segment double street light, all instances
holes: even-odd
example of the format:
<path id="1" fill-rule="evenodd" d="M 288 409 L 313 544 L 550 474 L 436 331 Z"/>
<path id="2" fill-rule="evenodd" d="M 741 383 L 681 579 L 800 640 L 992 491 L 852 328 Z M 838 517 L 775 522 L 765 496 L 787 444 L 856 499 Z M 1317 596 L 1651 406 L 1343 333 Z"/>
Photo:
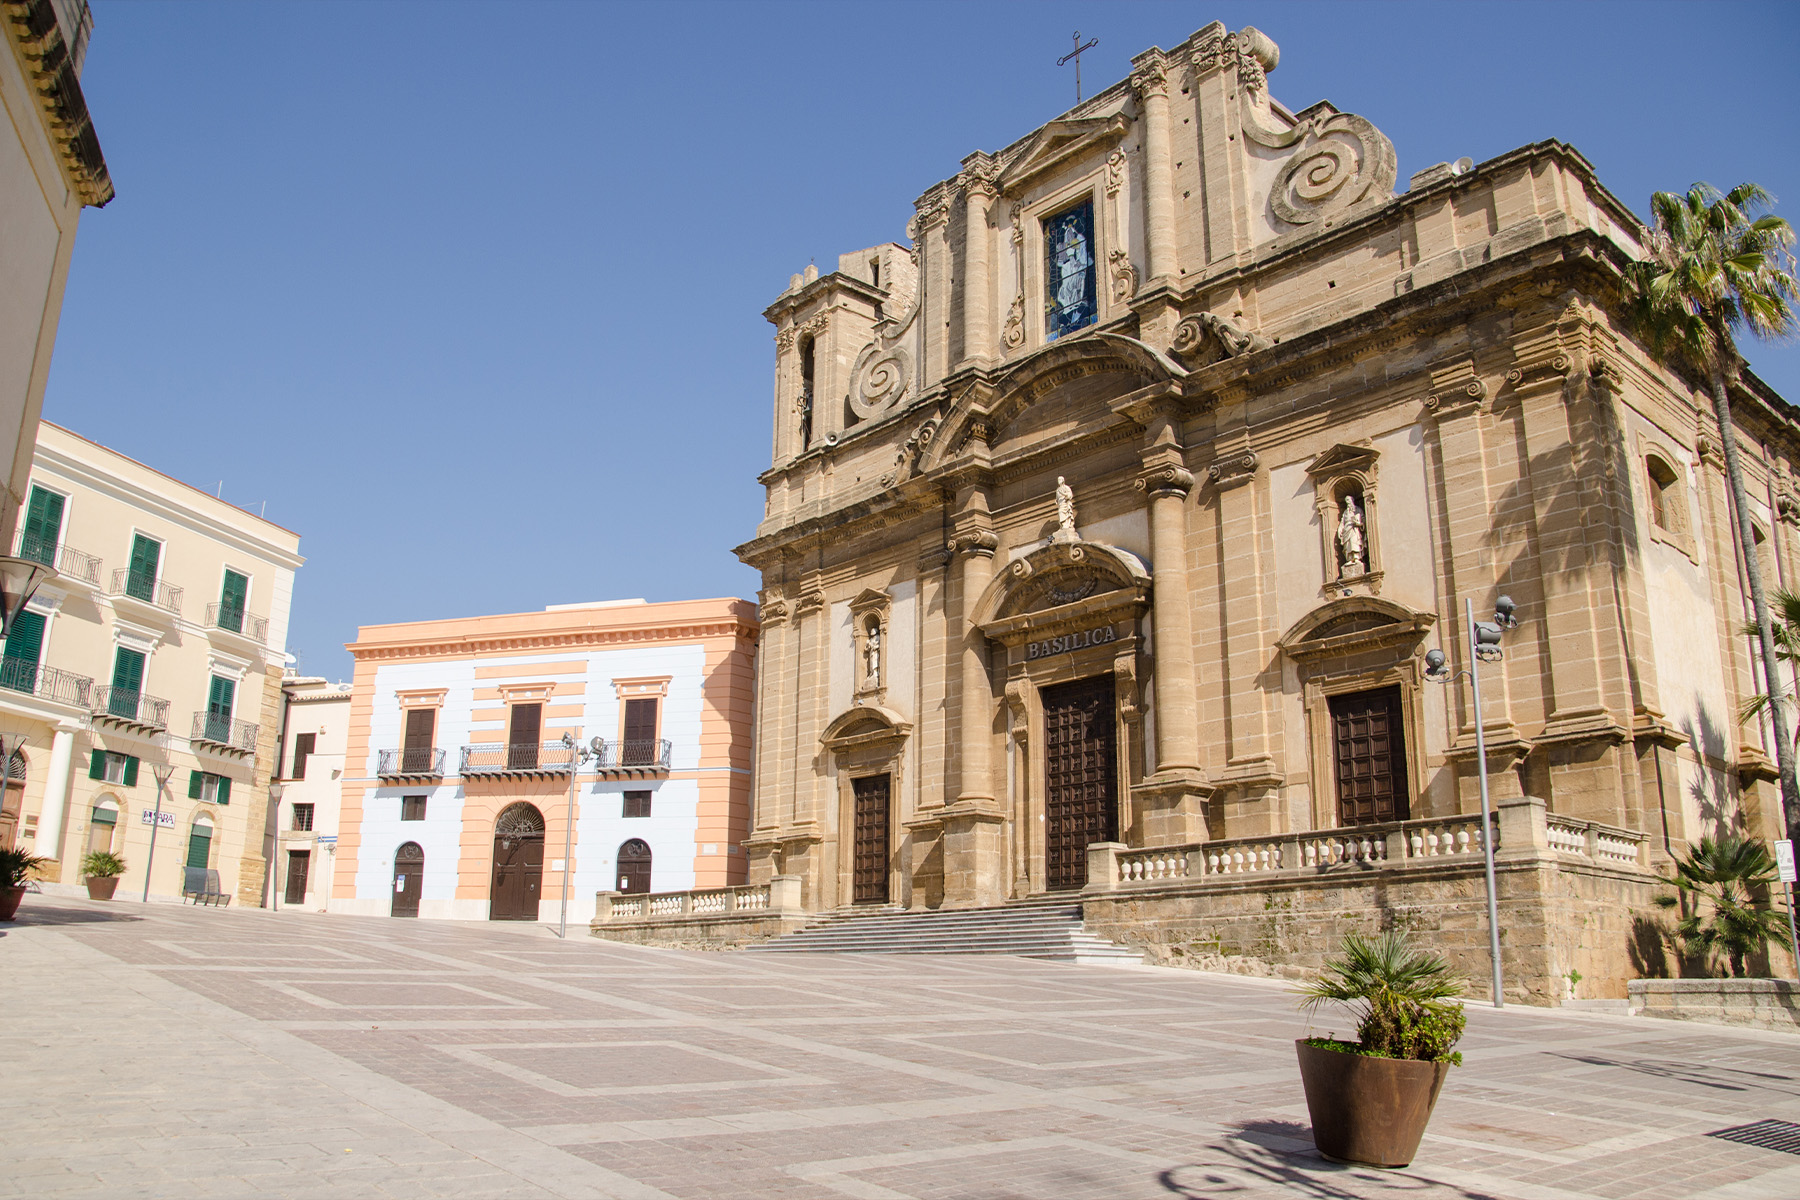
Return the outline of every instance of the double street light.
<path id="1" fill-rule="evenodd" d="M 1425 654 L 1426 678 L 1444 684 L 1462 675 L 1471 680 L 1481 808 L 1480 840 L 1484 854 L 1492 979 L 1492 999 L 1495 1007 L 1503 1007 L 1501 955 L 1497 911 L 1493 826 L 1489 790 L 1484 728 L 1481 705 L 1480 664 L 1485 661 L 1497 661 L 1504 657 L 1500 642 L 1505 632 L 1516 627 L 1515 605 L 1510 597 L 1503 595 L 1497 599 L 1492 623 L 1475 621 L 1472 599 L 1465 599 L 1468 643 L 1472 648 L 1469 670 L 1451 672 L 1442 649 L 1432 649 Z"/>

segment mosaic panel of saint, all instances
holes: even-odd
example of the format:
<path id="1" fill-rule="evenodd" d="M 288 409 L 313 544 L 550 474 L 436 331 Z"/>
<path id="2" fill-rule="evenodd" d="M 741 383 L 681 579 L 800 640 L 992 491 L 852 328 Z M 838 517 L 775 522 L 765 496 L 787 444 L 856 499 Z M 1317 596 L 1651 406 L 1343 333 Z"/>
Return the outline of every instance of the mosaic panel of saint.
<path id="1" fill-rule="evenodd" d="M 1090 199 L 1053 217 L 1046 224 L 1047 274 L 1047 341 L 1092 324 L 1096 318 L 1096 274 L 1092 240 L 1093 224 L 1093 203 Z"/>

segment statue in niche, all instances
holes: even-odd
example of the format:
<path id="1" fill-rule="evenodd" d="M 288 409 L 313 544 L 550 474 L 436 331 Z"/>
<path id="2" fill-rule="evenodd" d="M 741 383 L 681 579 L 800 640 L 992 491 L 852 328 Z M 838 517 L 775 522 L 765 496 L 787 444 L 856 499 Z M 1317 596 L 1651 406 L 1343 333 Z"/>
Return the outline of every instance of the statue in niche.
<path id="1" fill-rule="evenodd" d="M 1340 578 L 1348 578 L 1367 573 L 1366 556 L 1365 523 L 1364 516 L 1352 492 L 1343 496 L 1336 537 L 1339 550 Z"/>
<path id="2" fill-rule="evenodd" d="M 1073 492 L 1063 476 L 1058 476 L 1055 494 L 1058 528 L 1053 538 L 1058 541 L 1075 541 L 1078 536 L 1075 529 L 1075 508 Z"/>
<path id="3" fill-rule="evenodd" d="M 871 619 L 867 626 L 864 655 L 865 659 L 865 684 L 870 687 L 880 686 L 881 637 L 879 620 Z"/>

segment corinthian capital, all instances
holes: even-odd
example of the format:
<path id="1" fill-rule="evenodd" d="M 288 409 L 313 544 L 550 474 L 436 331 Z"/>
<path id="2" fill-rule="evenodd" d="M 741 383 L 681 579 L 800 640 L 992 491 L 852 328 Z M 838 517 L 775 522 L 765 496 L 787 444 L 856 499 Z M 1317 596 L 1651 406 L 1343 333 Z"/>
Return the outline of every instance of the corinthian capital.
<path id="1" fill-rule="evenodd" d="M 953 555 L 964 557 L 992 557 L 998 548 L 998 538 L 991 530 L 978 528 L 955 533 L 949 540 L 949 549 Z"/>

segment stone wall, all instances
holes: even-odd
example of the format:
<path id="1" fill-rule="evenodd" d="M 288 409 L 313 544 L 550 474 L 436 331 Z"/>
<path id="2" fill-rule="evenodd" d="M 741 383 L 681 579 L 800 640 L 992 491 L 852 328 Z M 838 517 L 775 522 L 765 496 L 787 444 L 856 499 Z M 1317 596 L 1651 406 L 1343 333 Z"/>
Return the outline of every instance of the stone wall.
<path id="1" fill-rule="evenodd" d="M 1645 1016 L 1787 1031 L 1800 1031 L 1800 984 L 1784 979 L 1639 979 L 1629 983 L 1629 999 L 1632 1013 Z"/>

